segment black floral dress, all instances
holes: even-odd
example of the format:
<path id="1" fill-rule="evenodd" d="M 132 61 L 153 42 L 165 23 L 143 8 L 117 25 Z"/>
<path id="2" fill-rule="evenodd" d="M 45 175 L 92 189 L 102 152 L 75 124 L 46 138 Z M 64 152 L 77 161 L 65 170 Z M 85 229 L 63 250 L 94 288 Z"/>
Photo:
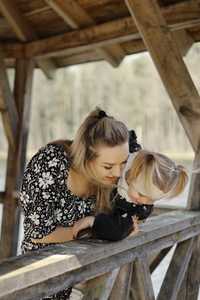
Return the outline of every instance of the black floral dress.
<path id="1" fill-rule="evenodd" d="M 20 196 L 20 202 L 24 212 L 24 238 L 22 242 L 22 253 L 39 249 L 50 245 L 51 244 L 32 243 L 30 238 L 37 239 L 43 237 L 54 231 L 57 226 L 67 227 L 72 226 L 74 222 L 86 216 L 94 214 L 95 204 L 95 197 L 86 198 L 84 199 L 74 195 L 67 187 L 66 180 L 70 166 L 70 161 L 68 158 L 63 145 L 53 144 L 49 144 L 42 148 L 33 156 L 26 168 L 22 184 Z M 43 298 L 44 299 L 64 300 L 68 299 L 72 288 L 67 288 L 67 289 L 49 297 Z"/>

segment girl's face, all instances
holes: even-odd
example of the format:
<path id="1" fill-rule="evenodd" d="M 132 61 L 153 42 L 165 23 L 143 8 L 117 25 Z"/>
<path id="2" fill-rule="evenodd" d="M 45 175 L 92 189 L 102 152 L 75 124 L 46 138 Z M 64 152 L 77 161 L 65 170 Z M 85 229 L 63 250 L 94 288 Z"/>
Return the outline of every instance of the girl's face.
<path id="1" fill-rule="evenodd" d="M 152 199 L 146 195 L 143 194 L 138 190 L 137 189 L 134 185 L 134 182 L 133 181 L 129 183 L 128 191 L 128 195 L 131 200 L 136 204 L 153 204 L 153 199 Z"/>
<path id="2" fill-rule="evenodd" d="M 111 186 L 116 184 L 119 178 L 122 174 L 122 172 L 127 161 L 128 156 L 129 152 L 129 147 L 128 142 L 121 145 L 111 147 L 103 145 L 98 146 L 96 150 L 98 155 L 97 158 L 90 162 L 90 167 L 92 171 L 99 183 L 107 186 Z"/>

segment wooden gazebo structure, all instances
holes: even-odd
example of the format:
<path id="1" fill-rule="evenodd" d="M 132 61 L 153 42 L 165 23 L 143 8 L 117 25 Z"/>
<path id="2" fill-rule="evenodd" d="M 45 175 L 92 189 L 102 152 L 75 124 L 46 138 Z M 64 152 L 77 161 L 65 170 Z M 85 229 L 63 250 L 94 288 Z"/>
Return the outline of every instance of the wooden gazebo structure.
<path id="1" fill-rule="evenodd" d="M 0 192 L 0 201 L 3 205 L 3 214 L 0 250 L 0 257 L 5 259 L 16 254 L 19 224 L 19 211 L 17 201 L 17 194 L 24 167 L 30 114 L 31 92 L 34 68 L 39 66 L 49 79 L 53 79 L 56 68 L 92 61 L 106 60 L 114 67 L 118 66 L 126 55 L 148 50 L 152 58 L 188 137 L 195 153 L 194 167 L 200 167 L 200 97 L 182 58 L 194 43 L 200 41 L 200 0 L 194 0 L 29 0 L 0 0 L 0 109 L 9 147 L 5 191 Z M 200 174 L 193 174 L 191 183 L 187 211 L 168 211 L 147 221 L 139 235 L 117 243 L 100 243 L 93 241 L 71 242 L 66 245 L 58 245 L 51 249 L 45 249 L 34 254 L 16 257 L 5 260 L 0 264 L 0 299 L 36 299 L 61 289 L 66 286 L 107 273 L 104 277 L 89 281 L 85 299 L 118 299 L 151 300 L 155 299 L 150 275 L 172 246 L 176 244 L 176 248 L 157 300 L 197 300 L 200 280 L 200 239 Z M 15 68 L 15 79 L 13 93 L 9 84 L 6 69 L 10 67 Z"/>

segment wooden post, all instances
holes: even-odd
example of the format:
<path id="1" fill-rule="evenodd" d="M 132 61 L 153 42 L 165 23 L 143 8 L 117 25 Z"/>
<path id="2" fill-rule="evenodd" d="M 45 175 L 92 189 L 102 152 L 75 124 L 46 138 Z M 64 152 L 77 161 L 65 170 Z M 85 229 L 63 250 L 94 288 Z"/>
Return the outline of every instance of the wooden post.
<path id="1" fill-rule="evenodd" d="M 150 0 L 126 0 L 127 5 L 131 14 L 133 17 L 146 46 L 149 51 L 162 80 L 185 130 L 193 148 L 196 151 L 198 147 L 200 139 L 199 135 L 200 119 L 200 98 L 198 92 L 186 67 L 179 50 L 174 40 L 172 33 L 167 25 L 167 24 L 161 13 L 160 9 L 156 1 Z"/>
<path id="2" fill-rule="evenodd" d="M 3 204 L 3 211 L 2 224 L 0 248 L 0 259 L 5 258 L 14 255 L 16 255 L 19 225 L 19 212 L 15 198 L 15 192 L 19 187 L 21 178 L 25 163 L 25 157 L 28 133 L 29 126 L 30 112 L 31 94 L 33 74 L 34 68 L 34 64 L 32 60 L 21 60 L 17 62 L 16 67 L 15 88 L 14 92 L 15 96 L 15 101 L 19 116 L 19 125 L 17 129 L 17 133 L 15 141 L 15 148 L 13 149 L 9 147 L 7 164 L 6 185 L 5 196 Z"/>
<path id="3" fill-rule="evenodd" d="M 190 239 L 185 241 L 178 244 L 175 251 L 169 267 L 165 277 L 158 296 L 157 300 L 176 300 L 180 288 L 189 264 L 193 249 L 194 243 L 194 239 Z"/>
<path id="4" fill-rule="evenodd" d="M 148 260 L 146 255 L 142 255 L 139 259 L 136 259 L 133 266 L 132 281 L 131 299 L 138 300 L 155 300 L 155 297 L 152 284 L 151 275 L 149 268 Z"/>
<path id="5" fill-rule="evenodd" d="M 122 300 L 128 300 L 129 298 L 130 291 L 130 287 L 132 275 L 132 262 L 121 267 L 118 275 L 114 284 L 109 300 L 113 300 L 117 299 Z"/>
<path id="6" fill-rule="evenodd" d="M 19 120 L 17 111 L 13 96 L 12 95 L 6 71 L 6 67 L 4 61 L 3 53 L 0 50 L 0 111 L 2 114 L 2 119 L 6 136 L 8 141 L 8 143 L 13 149 L 15 146 L 15 138 L 17 133 L 17 129 Z"/>
<path id="7" fill-rule="evenodd" d="M 156 256 L 150 263 L 150 272 L 153 273 L 153 272 L 159 265 L 163 259 L 164 259 L 171 249 L 171 247 L 167 247 L 169 248 L 166 248 L 160 251 L 158 255 L 156 255 Z"/>
<path id="8" fill-rule="evenodd" d="M 199 156 L 200 134 L 199 135 L 200 121 L 200 97 L 182 58 L 179 48 L 174 41 L 174 37 L 161 13 L 160 9 L 156 1 L 150 0 L 125 0 L 131 14 L 134 19 L 146 46 L 149 51 L 165 86 L 189 139 L 197 157 Z M 199 243 L 197 238 L 194 251 L 189 265 L 189 269 L 186 274 L 185 287 L 186 291 L 177 297 L 180 300 L 196 300 L 198 295 L 199 283 L 197 282 L 199 266 L 198 258 L 200 253 L 198 247 Z M 199 209 L 200 205 L 199 190 L 200 192 L 199 177 L 196 181 L 193 177 L 189 201 L 189 209 Z M 197 160 L 200 161 L 199 157 Z"/>
<path id="9" fill-rule="evenodd" d="M 177 300 L 197 300 L 198 298 L 199 289 L 200 275 L 200 263 L 199 259 L 200 251 L 200 237 L 196 237 L 198 238 L 195 238 L 195 244 L 194 249 L 189 266 L 188 270 L 186 273 L 184 281 L 182 285 L 181 290 L 178 296 Z M 197 173 L 193 173 L 192 175 L 191 182 L 187 208 L 193 210 L 200 210 L 200 199 L 199 195 L 200 191 L 200 174 L 198 170 Z M 200 146 L 198 150 L 196 153 L 193 165 L 193 169 L 197 171 L 200 167 Z"/>
<path id="10" fill-rule="evenodd" d="M 113 271 L 97 277 L 88 281 L 84 284 L 83 291 L 84 295 L 83 300 L 97 300 L 95 299 L 102 300 L 107 300 L 109 297 L 113 287 L 113 285 L 119 272 L 119 268 L 115 269 Z"/>

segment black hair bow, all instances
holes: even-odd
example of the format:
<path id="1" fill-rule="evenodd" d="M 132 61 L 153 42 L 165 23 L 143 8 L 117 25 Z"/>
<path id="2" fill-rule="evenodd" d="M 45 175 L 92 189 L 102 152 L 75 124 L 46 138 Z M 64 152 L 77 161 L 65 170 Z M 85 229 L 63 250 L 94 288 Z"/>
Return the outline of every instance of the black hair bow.
<path id="1" fill-rule="evenodd" d="M 139 151 L 141 149 L 141 145 L 137 143 L 137 138 L 136 134 L 134 130 L 129 130 L 129 152 L 131 153 Z"/>

